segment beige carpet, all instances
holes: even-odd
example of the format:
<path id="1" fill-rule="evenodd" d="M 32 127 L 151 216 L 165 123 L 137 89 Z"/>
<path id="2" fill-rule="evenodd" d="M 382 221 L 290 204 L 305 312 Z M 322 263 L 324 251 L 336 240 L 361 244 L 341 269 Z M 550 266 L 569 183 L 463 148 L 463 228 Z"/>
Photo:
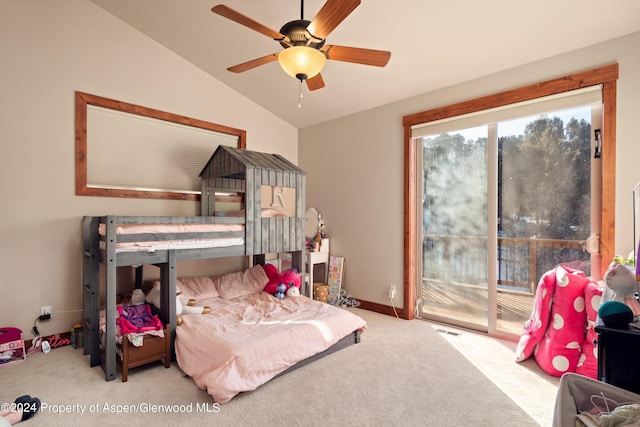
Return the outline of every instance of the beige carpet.
<path id="1" fill-rule="evenodd" d="M 486 335 L 433 324 L 435 330 L 443 332 L 442 335 L 474 365 L 542 426 L 551 426 L 556 395 L 560 378 L 550 376 L 543 371 L 535 361 L 533 357 L 521 363 L 514 363 L 516 343 L 508 341 L 491 338 Z"/>
<path id="2" fill-rule="evenodd" d="M 218 408 L 206 392 L 198 389 L 190 378 L 184 376 L 175 363 L 167 370 L 161 362 L 129 371 L 129 382 L 114 381 L 105 382 L 101 368 L 89 368 L 88 358 L 69 346 L 30 356 L 24 364 L 0 368 L 0 402 L 11 402 L 20 394 L 38 396 L 46 406 L 27 425 L 75 426 L 86 425 L 116 426 L 133 425 L 203 425 L 268 426 L 274 425 L 335 426 L 525 426 L 549 425 L 555 396 L 554 389 L 544 390 L 545 396 L 536 396 L 545 409 L 531 411 L 537 420 L 528 415 L 526 402 L 515 402 L 511 392 L 490 379 L 461 353 L 464 346 L 473 346 L 474 333 L 451 338 L 436 331 L 432 324 L 420 320 L 406 321 L 360 309 L 350 309 L 368 322 L 368 329 L 363 336 L 362 342 L 267 383 L 254 391 L 241 394 Z M 494 360 L 504 359 L 496 370 L 516 368 L 510 380 L 512 388 L 528 387 L 530 369 L 513 362 L 513 355 L 497 351 Z M 491 351 L 490 341 L 477 343 Z"/>

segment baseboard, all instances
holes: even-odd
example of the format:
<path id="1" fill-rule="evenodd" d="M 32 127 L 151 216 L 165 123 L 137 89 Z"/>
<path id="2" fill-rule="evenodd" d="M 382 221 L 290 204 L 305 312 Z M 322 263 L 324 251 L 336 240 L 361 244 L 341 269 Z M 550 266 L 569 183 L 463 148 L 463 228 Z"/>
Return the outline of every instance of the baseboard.
<path id="1" fill-rule="evenodd" d="M 410 317 L 404 308 L 395 308 L 395 312 L 393 307 L 372 302 L 357 299 L 360 303 L 359 308 L 392 316 L 397 316 L 403 319 L 408 320 L 414 319 Z"/>

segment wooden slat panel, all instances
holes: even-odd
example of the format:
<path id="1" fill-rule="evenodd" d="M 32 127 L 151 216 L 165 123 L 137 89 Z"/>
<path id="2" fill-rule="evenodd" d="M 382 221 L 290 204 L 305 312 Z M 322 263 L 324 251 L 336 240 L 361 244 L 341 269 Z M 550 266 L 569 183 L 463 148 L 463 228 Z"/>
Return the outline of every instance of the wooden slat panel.
<path id="1" fill-rule="evenodd" d="M 287 251 L 296 250 L 292 246 L 293 240 L 291 239 L 292 223 L 293 218 L 282 218 L 282 230 L 281 237 L 282 241 L 281 250 L 283 251 Z"/>
<path id="2" fill-rule="evenodd" d="M 246 220 L 245 229 L 246 234 L 245 237 L 245 244 L 246 248 L 245 253 L 247 255 L 252 255 L 258 253 L 255 249 L 255 240 L 254 240 L 257 226 L 254 221 L 254 213 L 256 201 L 255 200 L 258 195 L 256 192 L 256 185 L 253 171 L 247 171 L 245 183 L 246 192 L 245 194 L 246 198 L 245 203 Z"/>
<path id="3" fill-rule="evenodd" d="M 254 225 L 252 232 L 252 235 L 247 235 L 247 239 L 252 241 L 252 254 L 259 254 L 264 253 L 262 250 L 262 229 L 260 221 L 261 203 L 261 190 L 262 180 L 261 175 L 262 171 L 259 169 L 251 168 L 247 168 L 247 196 L 251 196 L 252 202 L 246 201 L 246 209 L 247 219 L 251 218 L 251 220 Z M 251 177 L 252 182 L 251 189 L 248 188 L 249 182 L 249 177 Z"/>
<path id="4" fill-rule="evenodd" d="M 282 235 L 282 218 L 271 218 L 269 229 L 269 241 L 272 242 L 269 249 L 270 252 L 275 252 L 277 253 L 281 251 L 282 247 L 281 241 Z"/>
<path id="5" fill-rule="evenodd" d="M 269 235 L 269 225 L 270 225 L 269 221 L 264 221 L 260 220 L 261 228 L 261 239 L 259 243 L 260 247 L 260 253 L 266 253 L 275 252 L 270 250 L 269 245 L 270 240 Z"/>

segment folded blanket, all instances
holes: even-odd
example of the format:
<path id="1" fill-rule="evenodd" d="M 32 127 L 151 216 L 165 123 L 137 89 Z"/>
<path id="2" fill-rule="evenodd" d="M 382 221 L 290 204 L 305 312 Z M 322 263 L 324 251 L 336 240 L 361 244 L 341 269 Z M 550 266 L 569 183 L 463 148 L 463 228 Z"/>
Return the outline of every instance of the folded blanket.
<path id="1" fill-rule="evenodd" d="M 616 407 L 608 413 L 597 414 L 593 414 L 586 412 L 577 415 L 576 426 L 579 427 L 607 427 L 630 426 L 640 426 L 640 404 L 625 404 Z"/>
<path id="2" fill-rule="evenodd" d="M 162 323 L 157 316 L 152 315 L 150 307 L 148 304 L 139 304 L 141 305 L 129 306 L 117 306 L 117 309 L 120 316 L 118 317 L 117 322 L 123 334 L 147 332 L 153 330 L 162 330 L 163 326 Z"/>

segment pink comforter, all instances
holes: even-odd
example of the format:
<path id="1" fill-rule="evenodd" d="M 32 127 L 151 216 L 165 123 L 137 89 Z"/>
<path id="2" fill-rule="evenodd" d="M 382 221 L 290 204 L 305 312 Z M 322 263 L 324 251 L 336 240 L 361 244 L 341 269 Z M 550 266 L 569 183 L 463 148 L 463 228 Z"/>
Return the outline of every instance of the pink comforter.
<path id="1" fill-rule="evenodd" d="M 178 364 L 187 375 L 191 376 L 199 387 L 206 390 L 218 403 L 226 403 L 240 392 L 253 390 L 296 363 L 323 351 L 354 331 L 366 329 L 366 322 L 349 311 L 300 296 L 279 301 L 267 293 L 261 292 L 230 299 L 216 298 L 198 301 L 198 305 L 209 305 L 211 313 L 204 315 L 183 315 L 184 323 L 177 328 L 175 347 Z"/>

